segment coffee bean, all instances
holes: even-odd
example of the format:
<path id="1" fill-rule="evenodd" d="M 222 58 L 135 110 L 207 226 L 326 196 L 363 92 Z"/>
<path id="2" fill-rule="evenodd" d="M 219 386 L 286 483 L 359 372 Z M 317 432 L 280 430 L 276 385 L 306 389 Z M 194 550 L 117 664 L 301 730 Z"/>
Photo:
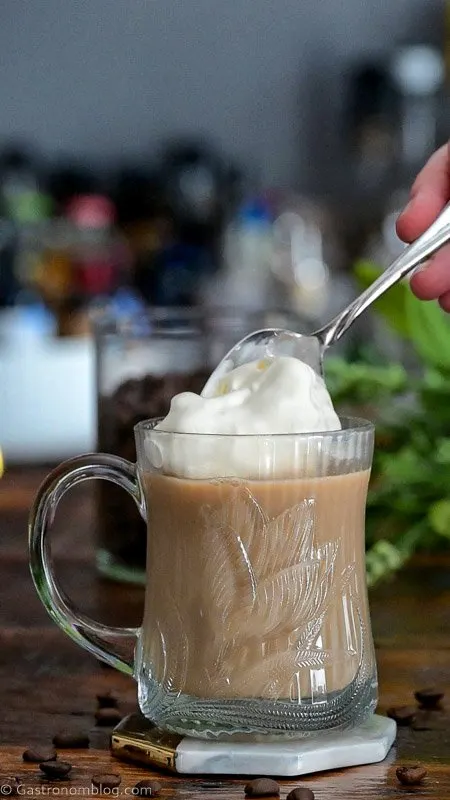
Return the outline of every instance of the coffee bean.
<path id="1" fill-rule="evenodd" d="M 314 792 L 310 789 L 306 787 L 298 787 L 287 794 L 286 800 L 314 800 Z"/>
<path id="2" fill-rule="evenodd" d="M 67 731 L 61 731 L 54 736 L 52 741 L 55 747 L 63 749 L 81 749 L 88 748 L 90 743 L 89 736 L 86 734 Z"/>
<path id="3" fill-rule="evenodd" d="M 161 785 L 158 781 L 150 779 L 144 779 L 137 782 L 133 788 L 132 796 L 145 797 L 155 797 L 159 795 L 161 789 Z"/>
<path id="4" fill-rule="evenodd" d="M 431 714 L 431 712 L 424 710 L 418 710 L 414 721 L 411 726 L 413 730 L 420 731 L 427 731 L 432 730 L 435 728 L 433 720 L 434 715 Z"/>
<path id="5" fill-rule="evenodd" d="M 414 721 L 416 716 L 416 708 L 409 706 L 402 706 L 398 707 L 392 707 L 387 710 L 387 716 L 395 720 L 399 726 L 407 726 L 411 725 Z"/>
<path id="6" fill-rule="evenodd" d="M 96 724 L 104 727 L 117 725 L 121 721 L 122 717 L 121 713 L 118 709 L 114 708 L 99 708 L 95 714 Z"/>
<path id="7" fill-rule="evenodd" d="M 411 786 L 420 784 L 427 774 L 427 770 L 419 764 L 411 766 L 404 766 L 396 768 L 396 774 L 400 783 Z"/>
<path id="8" fill-rule="evenodd" d="M 428 687 L 423 689 L 415 691 L 414 696 L 422 708 L 430 709 L 434 709 L 438 708 L 440 702 L 444 696 L 444 692 L 436 687 Z"/>
<path id="9" fill-rule="evenodd" d="M 99 708 L 118 708 L 119 699 L 117 695 L 112 691 L 110 690 L 104 693 L 97 694 L 97 702 Z"/>
<path id="10" fill-rule="evenodd" d="M 110 791 L 116 788 L 120 785 L 121 781 L 120 775 L 113 773 L 95 773 L 91 778 L 92 785 L 97 788 L 102 792 L 106 790 L 106 791 Z"/>
<path id="11" fill-rule="evenodd" d="M 22 785 L 18 777 L 7 777 L 0 780 L 0 796 L 4 798 L 16 796 L 19 794 L 19 789 Z"/>
<path id="12" fill-rule="evenodd" d="M 430 710 L 422 709 L 418 709 L 415 719 L 411 726 L 414 731 L 448 731 L 448 719 L 445 714 L 436 713 L 436 709 Z"/>
<path id="13" fill-rule="evenodd" d="M 270 778 L 258 778 L 249 782 L 245 787 L 245 795 L 248 797 L 260 797 L 279 796 L 280 790 L 278 783 Z"/>
<path id="14" fill-rule="evenodd" d="M 55 760 L 53 761 L 48 761 L 40 763 L 39 766 L 40 770 L 44 773 L 47 778 L 52 779 L 62 779 L 67 778 L 73 766 L 70 763 L 62 761 Z"/>
<path id="15" fill-rule="evenodd" d="M 35 763 L 39 763 L 47 761 L 51 761 L 56 760 L 57 756 L 56 751 L 52 749 L 35 750 L 31 748 L 24 751 L 22 757 L 25 762 Z"/>

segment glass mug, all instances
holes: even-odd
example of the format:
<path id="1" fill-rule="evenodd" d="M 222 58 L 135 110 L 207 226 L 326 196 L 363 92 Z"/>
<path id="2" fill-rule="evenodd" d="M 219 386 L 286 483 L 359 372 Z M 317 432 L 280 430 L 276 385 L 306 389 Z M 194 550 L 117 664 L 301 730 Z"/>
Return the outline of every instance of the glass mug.
<path id="1" fill-rule="evenodd" d="M 377 701 L 377 675 L 369 613 L 365 571 L 365 506 L 373 452 L 374 430 L 370 422 L 353 418 L 342 418 L 342 430 L 327 433 L 260 435 L 222 435 L 171 433 L 155 429 L 158 420 L 148 420 L 135 426 L 137 465 L 110 454 L 89 454 L 69 460 L 54 470 L 40 488 L 30 514 L 30 549 L 31 571 L 37 592 L 54 621 L 74 640 L 97 657 L 137 679 L 140 711 L 162 730 L 203 738 L 252 734 L 299 737 L 356 726 L 374 712 Z M 126 489 L 148 524 L 147 581 L 143 624 L 137 629 L 107 627 L 79 614 L 60 590 L 52 570 L 49 534 L 58 502 L 69 488 L 89 478 L 107 479 Z"/>

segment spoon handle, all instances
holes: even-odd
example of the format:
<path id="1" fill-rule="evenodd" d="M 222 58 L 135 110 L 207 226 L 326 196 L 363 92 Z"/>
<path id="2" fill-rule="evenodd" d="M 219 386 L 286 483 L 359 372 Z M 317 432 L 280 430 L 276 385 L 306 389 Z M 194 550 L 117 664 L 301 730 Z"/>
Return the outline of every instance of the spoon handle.
<path id="1" fill-rule="evenodd" d="M 399 257 L 360 295 L 329 323 L 315 333 L 325 348 L 338 341 L 341 337 L 362 313 L 375 301 L 390 288 L 414 269 L 443 245 L 450 240 L 450 204 L 448 204 L 435 221 L 421 236 L 405 249 Z"/>

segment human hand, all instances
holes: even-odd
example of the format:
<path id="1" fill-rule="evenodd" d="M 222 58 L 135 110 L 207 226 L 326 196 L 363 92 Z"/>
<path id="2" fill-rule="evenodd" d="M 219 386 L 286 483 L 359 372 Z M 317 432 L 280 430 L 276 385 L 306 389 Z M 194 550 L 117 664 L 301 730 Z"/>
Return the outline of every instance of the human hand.
<path id="1" fill-rule="evenodd" d="M 446 144 L 434 153 L 418 175 L 411 189 L 411 199 L 397 220 L 397 234 L 406 243 L 412 242 L 427 229 L 450 200 L 450 145 Z M 442 308 L 450 314 L 450 245 L 446 245 L 439 250 L 428 262 L 412 276 L 410 283 L 413 292 L 420 300 L 430 300 L 437 299 Z"/>

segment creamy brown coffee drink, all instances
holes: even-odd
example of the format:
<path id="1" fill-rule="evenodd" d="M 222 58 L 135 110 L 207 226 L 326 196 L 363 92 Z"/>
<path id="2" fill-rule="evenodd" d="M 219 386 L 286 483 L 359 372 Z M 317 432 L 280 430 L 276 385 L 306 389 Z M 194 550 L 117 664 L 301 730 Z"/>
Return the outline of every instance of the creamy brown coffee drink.
<path id="1" fill-rule="evenodd" d="M 308 696 L 317 699 L 350 684 L 357 674 L 361 656 L 361 623 L 367 625 L 368 613 L 365 599 L 364 527 L 365 507 L 369 470 L 311 479 L 267 481 L 189 480 L 154 474 L 145 474 L 149 529 L 147 563 L 153 565 L 152 578 L 147 587 L 142 646 L 145 662 L 152 665 L 152 678 L 171 691 L 206 698 L 283 698 L 300 701 Z M 353 604 L 353 596 L 359 596 L 357 609 Z"/>
<path id="2" fill-rule="evenodd" d="M 62 465 L 42 486 L 30 516 L 30 564 L 38 593 L 54 619 L 76 642 L 137 681 L 140 712 L 161 732 L 234 743 L 294 739 L 347 730 L 366 721 L 377 706 L 377 673 L 368 609 L 364 552 L 365 504 L 374 445 L 374 426 L 365 420 L 337 417 L 323 379 L 297 359 L 268 357 L 232 370 L 213 384 L 213 395 L 185 393 L 174 396 L 166 418 L 141 421 L 135 426 L 136 464 L 109 454 L 86 455 Z M 144 618 L 140 628 L 112 628 L 81 617 L 60 592 L 51 567 L 46 539 L 57 503 L 67 489 L 88 476 L 111 480 L 129 493 L 149 525 Z M 198 749 L 192 766 L 214 770 L 218 750 Z M 234 769 L 235 750 L 225 748 L 222 763 Z M 381 735 L 378 726 L 359 729 L 360 742 L 366 736 Z"/>
<path id="3" fill-rule="evenodd" d="M 173 698 L 185 698 L 187 714 L 198 714 L 206 720 L 219 711 L 208 704 L 238 703 L 220 707 L 221 726 L 231 713 L 239 717 L 239 702 L 278 701 L 288 724 L 293 707 L 307 718 L 308 707 L 323 708 L 323 724 L 333 724 L 334 706 L 355 717 L 372 704 L 375 684 L 365 577 L 364 536 L 365 508 L 371 461 L 370 434 L 343 431 L 323 381 L 311 368 L 295 359 L 284 357 L 249 363 L 230 372 L 212 397 L 184 393 L 173 398 L 168 415 L 150 431 L 140 462 L 141 483 L 146 497 L 148 530 L 146 606 L 140 641 L 140 657 L 150 688 L 145 703 L 150 717 L 159 706 L 169 720 Z M 251 709 L 252 726 L 258 728 L 257 711 Z M 191 710 L 196 702 L 206 703 L 201 712 Z M 315 724 L 319 726 L 322 712 L 315 712 Z"/>

